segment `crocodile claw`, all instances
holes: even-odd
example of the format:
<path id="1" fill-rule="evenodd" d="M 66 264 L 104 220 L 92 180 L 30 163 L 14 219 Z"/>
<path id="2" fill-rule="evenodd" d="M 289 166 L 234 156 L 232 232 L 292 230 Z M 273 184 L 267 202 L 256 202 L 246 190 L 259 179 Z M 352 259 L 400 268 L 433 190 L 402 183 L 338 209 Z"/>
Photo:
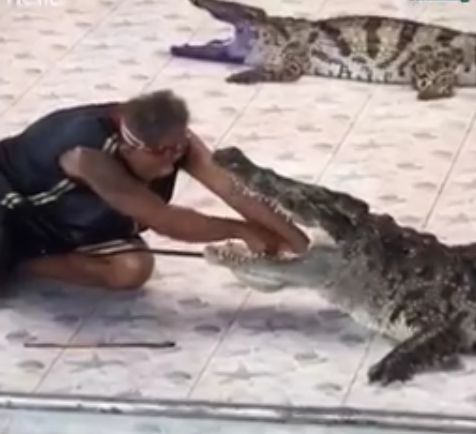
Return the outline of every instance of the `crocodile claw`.
<path id="1" fill-rule="evenodd" d="M 411 365 L 403 363 L 396 362 L 389 359 L 384 359 L 370 367 L 368 373 L 368 378 L 370 383 L 380 383 L 383 385 L 387 385 L 391 383 L 399 381 L 403 382 L 411 379 L 413 372 Z"/>

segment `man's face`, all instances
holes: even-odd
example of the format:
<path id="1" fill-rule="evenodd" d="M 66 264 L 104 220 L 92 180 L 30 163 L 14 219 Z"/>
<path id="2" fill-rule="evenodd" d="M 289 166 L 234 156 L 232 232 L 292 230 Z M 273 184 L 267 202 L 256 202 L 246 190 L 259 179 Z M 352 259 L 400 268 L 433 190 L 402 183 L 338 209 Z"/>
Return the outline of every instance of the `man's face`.
<path id="1" fill-rule="evenodd" d="M 140 178 L 148 182 L 154 179 L 167 176 L 174 170 L 174 165 L 185 153 L 188 141 L 185 127 L 176 127 L 167 132 L 158 143 L 150 144 L 146 146 L 131 146 L 131 141 L 130 137 L 126 137 L 125 143 L 121 147 L 121 153 L 134 173 Z"/>

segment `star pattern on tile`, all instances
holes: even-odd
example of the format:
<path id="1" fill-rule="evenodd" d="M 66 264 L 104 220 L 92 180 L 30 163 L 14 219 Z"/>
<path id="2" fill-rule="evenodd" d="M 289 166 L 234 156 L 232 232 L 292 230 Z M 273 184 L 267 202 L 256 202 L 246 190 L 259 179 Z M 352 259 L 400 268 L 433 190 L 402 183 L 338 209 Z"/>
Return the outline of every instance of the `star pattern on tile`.
<path id="1" fill-rule="evenodd" d="M 273 375 L 273 372 L 263 371 L 250 371 L 244 364 L 240 363 L 236 369 L 232 371 L 218 371 L 214 374 L 224 378 L 224 380 L 222 380 L 222 384 L 225 383 L 240 381 L 248 381 L 254 378 L 261 377 L 268 377 Z"/>
<path id="2" fill-rule="evenodd" d="M 98 371 L 104 368 L 114 366 L 125 366 L 124 362 L 117 360 L 102 360 L 97 354 L 93 354 L 91 358 L 87 360 L 75 361 L 69 361 L 68 364 L 69 365 L 77 367 L 70 372 L 75 373 L 83 373 L 86 371 Z"/>

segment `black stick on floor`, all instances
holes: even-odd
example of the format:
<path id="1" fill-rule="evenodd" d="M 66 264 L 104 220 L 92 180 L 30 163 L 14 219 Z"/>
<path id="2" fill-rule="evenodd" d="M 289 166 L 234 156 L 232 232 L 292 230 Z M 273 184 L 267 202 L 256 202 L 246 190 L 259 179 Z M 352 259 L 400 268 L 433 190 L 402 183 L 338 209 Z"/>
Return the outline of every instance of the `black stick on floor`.
<path id="1" fill-rule="evenodd" d="M 202 252 L 184 251 L 180 250 L 164 249 L 144 248 L 138 247 L 133 247 L 124 249 L 110 252 L 100 253 L 102 252 L 94 253 L 94 249 L 85 253 L 92 256 L 110 256 L 124 253 L 135 252 L 146 252 L 151 253 L 155 255 L 174 256 L 191 257 L 199 258 L 203 258 L 204 256 Z"/>

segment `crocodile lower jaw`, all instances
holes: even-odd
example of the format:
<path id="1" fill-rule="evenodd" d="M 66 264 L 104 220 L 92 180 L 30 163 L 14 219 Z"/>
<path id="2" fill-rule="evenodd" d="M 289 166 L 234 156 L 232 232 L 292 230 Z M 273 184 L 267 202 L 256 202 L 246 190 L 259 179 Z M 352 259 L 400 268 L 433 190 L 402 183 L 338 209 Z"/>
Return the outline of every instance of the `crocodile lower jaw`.
<path id="1" fill-rule="evenodd" d="M 218 264 L 230 267 L 247 265 L 259 260 L 264 260 L 264 259 L 277 265 L 286 263 L 293 260 L 296 256 L 287 253 L 276 256 L 268 256 L 264 254 L 256 254 L 250 251 L 243 243 L 229 241 L 219 244 L 211 244 L 206 246 L 204 250 L 204 256 L 207 261 L 214 264 Z"/>

